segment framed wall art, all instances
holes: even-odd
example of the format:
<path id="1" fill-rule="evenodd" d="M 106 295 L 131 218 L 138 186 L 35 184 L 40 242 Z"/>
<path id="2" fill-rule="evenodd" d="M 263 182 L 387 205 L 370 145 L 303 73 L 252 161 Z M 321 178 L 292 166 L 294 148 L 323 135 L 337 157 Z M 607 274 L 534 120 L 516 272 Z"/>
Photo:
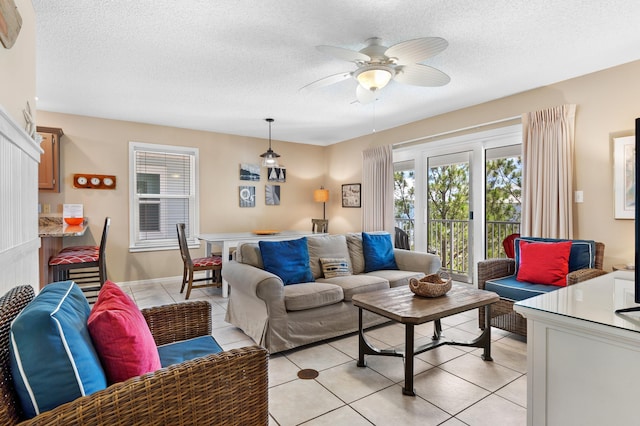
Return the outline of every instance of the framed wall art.
<path id="1" fill-rule="evenodd" d="M 260 166 L 256 164 L 252 164 L 240 163 L 240 180 L 256 181 L 260 181 Z"/>
<path id="2" fill-rule="evenodd" d="M 239 186 L 239 207 L 255 207 L 255 186 Z"/>
<path id="3" fill-rule="evenodd" d="M 282 167 L 271 167 L 267 168 L 267 173 L 268 181 L 282 182 L 286 182 L 286 169 Z"/>
<path id="4" fill-rule="evenodd" d="M 636 189 L 635 174 L 635 140 L 634 136 L 614 138 L 614 189 L 615 219 L 635 219 L 635 193 Z"/>
<path id="5" fill-rule="evenodd" d="M 355 208 L 361 208 L 361 183 L 355 183 L 353 184 L 342 184 L 342 207 Z"/>
<path id="6" fill-rule="evenodd" d="M 266 205 L 280 205 L 280 185 L 265 185 L 265 201 Z"/>
<path id="7" fill-rule="evenodd" d="M 10 49 L 14 44 L 22 27 L 22 18 L 18 11 L 17 7 L 14 0 L 0 0 L 0 41 L 5 48 Z"/>

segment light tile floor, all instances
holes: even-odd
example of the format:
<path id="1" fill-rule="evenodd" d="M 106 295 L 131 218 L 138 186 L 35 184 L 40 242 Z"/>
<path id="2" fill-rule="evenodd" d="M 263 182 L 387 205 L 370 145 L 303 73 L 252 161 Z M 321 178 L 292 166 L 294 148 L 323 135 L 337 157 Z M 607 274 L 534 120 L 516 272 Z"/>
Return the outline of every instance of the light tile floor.
<path id="1" fill-rule="evenodd" d="M 492 363 L 481 360 L 482 349 L 445 346 L 416 356 L 414 385 L 417 397 L 404 396 L 401 392 L 404 366 L 401 358 L 367 356 L 367 368 L 357 368 L 356 363 L 358 352 L 356 333 L 350 335 L 272 355 L 269 362 L 269 403 L 270 425 L 394 425 L 526 425 L 526 341 L 520 337 L 497 329 L 492 329 Z M 254 344 L 242 331 L 224 321 L 227 299 L 222 298 L 220 288 L 193 289 L 190 300 L 209 300 L 212 306 L 213 336 L 225 350 Z M 185 296 L 179 293 L 180 283 L 172 284 L 137 284 L 123 287 L 141 308 L 183 301 Z M 457 340 L 472 340 L 477 334 L 477 309 L 442 319 L 443 334 Z M 380 349 L 401 345 L 404 338 L 404 329 L 402 325 L 390 323 L 371 330 L 367 333 L 368 339 Z M 431 323 L 416 327 L 416 344 L 429 340 L 433 331 Z M 310 367 L 319 371 L 319 376 L 311 381 L 297 378 L 297 371 Z"/>

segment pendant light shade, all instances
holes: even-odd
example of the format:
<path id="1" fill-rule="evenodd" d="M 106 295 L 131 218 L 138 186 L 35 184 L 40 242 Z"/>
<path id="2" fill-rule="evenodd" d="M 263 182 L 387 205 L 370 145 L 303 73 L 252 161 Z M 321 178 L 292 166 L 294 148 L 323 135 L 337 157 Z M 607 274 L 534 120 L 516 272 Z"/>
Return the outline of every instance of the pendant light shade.
<path id="1" fill-rule="evenodd" d="M 267 151 L 260 155 L 262 158 L 262 167 L 277 167 L 279 166 L 277 158 L 281 156 L 273 151 L 271 147 L 271 125 L 274 120 L 273 118 L 268 118 L 264 119 L 269 123 L 269 147 Z"/>

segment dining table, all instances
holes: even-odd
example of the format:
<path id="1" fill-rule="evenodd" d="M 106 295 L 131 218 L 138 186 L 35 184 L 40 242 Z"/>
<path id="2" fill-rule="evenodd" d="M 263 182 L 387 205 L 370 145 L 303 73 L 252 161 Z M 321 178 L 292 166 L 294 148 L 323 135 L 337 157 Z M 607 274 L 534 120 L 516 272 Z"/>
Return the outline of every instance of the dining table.
<path id="1" fill-rule="evenodd" d="M 200 240 L 206 242 L 205 253 L 207 257 L 212 255 L 214 246 L 221 247 L 222 267 L 223 272 L 225 266 L 230 260 L 230 249 L 235 248 L 241 243 L 265 241 L 265 240 L 278 241 L 290 240 L 315 235 L 323 235 L 323 233 L 308 231 L 297 231 L 293 230 L 277 231 L 270 231 L 265 231 L 240 232 L 224 233 L 203 233 L 196 236 Z M 223 275 L 222 280 L 222 295 L 224 298 L 228 297 L 229 291 L 229 286 Z"/>

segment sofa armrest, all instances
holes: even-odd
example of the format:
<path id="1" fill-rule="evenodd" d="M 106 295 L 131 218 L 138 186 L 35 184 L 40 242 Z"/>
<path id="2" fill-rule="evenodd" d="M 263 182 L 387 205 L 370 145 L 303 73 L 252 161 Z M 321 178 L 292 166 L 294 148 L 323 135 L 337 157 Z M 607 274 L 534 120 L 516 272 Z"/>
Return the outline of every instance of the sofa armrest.
<path id="1" fill-rule="evenodd" d="M 394 249 L 394 255 L 397 265 L 400 270 L 421 272 L 427 275 L 435 273 L 439 271 L 441 267 L 441 260 L 439 256 L 430 253 L 398 249 Z"/>
<path id="2" fill-rule="evenodd" d="M 594 278 L 608 273 L 602 269 L 590 268 L 586 268 L 578 270 L 572 272 L 567 275 L 567 285 L 571 285 Z"/>
<path id="3" fill-rule="evenodd" d="M 227 424 L 231 418 L 235 424 L 268 425 L 268 356 L 265 349 L 256 345 L 214 354 L 188 361 L 116 384 L 86 397 L 82 397 L 19 424 L 24 425 L 122 425 L 143 424 L 148 425 Z"/>
<path id="4" fill-rule="evenodd" d="M 280 300 L 284 303 L 284 283 L 280 277 L 265 270 L 247 264 L 231 261 L 223 269 L 223 276 L 228 282 L 232 292 L 240 292 L 245 296 L 254 297 L 258 297 L 268 303 Z"/>
<path id="5" fill-rule="evenodd" d="M 141 310 L 142 313 L 158 346 L 166 344 L 212 334 L 211 317 L 211 306 L 209 302 L 205 301 L 196 301 L 194 302 L 184 302 L 144 309 Z"/>
<path id="6" fill-rule="evenodd" d="M 484 289 L 486 280 L 500 278 L 512 275 L 515 273 L 515 260 L 510 258 L 501 258 L 499 259 L 490 259 L 478 262 L 477 266 L 478 272 L 478 289 Z"/>

